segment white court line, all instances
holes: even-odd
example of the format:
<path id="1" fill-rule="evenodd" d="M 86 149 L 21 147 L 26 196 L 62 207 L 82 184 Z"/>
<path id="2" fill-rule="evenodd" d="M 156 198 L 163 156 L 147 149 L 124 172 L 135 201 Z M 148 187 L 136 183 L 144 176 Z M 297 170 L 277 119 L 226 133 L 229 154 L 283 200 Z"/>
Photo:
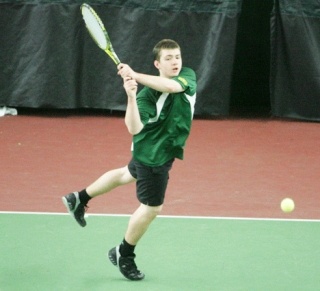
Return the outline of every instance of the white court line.
<path id="1" fill-rule="evenodd" d="M 232 220 L 255 221 L 274 221 L 301 222 L 320 222 L 320 219 L 303 219 L 269 218 L 260 218 L 238 217 L 225 217 L 203 216 L 185 216 L 163 215 L 159 215 L 158 218 L 164 218 L 187 219 L 197 219 L 220 220 Z M 13 211 L 0 211 L 0 214 L 13 214 L 36 215 L 69 215 L 69 213 L 44 212 L 29 212 L 17 211 L 19 212 Z M 98 214 L 95 213 L 91 214 L 86 214 L 87 216 L 108 217 L 129 217 L 132 215 L 126 214 Z"/>

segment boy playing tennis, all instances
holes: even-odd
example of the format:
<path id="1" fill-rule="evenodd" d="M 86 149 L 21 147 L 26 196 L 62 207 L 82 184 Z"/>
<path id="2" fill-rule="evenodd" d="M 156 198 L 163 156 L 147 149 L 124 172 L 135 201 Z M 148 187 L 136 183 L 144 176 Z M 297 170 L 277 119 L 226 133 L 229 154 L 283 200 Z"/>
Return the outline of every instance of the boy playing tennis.
<path id="1" fill-rule="evenodd" d="M 147 75 L 135 72 L 131 67 L 125 64 L 118 64 L 118 74 L 123 78 L 124 86 L 127 96 L 127 107 L 125 115 L 125 123 L 129 132 L 133 136 L 132 151 L 132 158 L 127 166 L 106 172 L 92 184 L 82 191 L 71 193 L 61 198 L 70 213 L 82 227 L 87 226 L 84 218 L 85 208 L 89 200 L 97 196 L 108 192 L 115 188 L 136 181 L 136 192 L 140 205 L 130 218 L 124 238 L 120 245 L 111 249 L 108 254 L 111 262 L 118 267 L 123 276 L 131 280 L 141 280 L 145 276 L 137 267 L 135 263 L 135 247 L 152 222 L 162 209 L 170 171 L 175 158 L 183 159 L 183 154 L 185 143 L 189 135 L 193 115 L 196 96 L 196 76 L 192 69 L 182 67 L 182 59 L 179 45 L 173 40 L 165 39 L 157 43 L 153 50 L 155 67 L 159 70 L 159 76 Z M 137 95 L 138 82 L 145 86 Z"/>

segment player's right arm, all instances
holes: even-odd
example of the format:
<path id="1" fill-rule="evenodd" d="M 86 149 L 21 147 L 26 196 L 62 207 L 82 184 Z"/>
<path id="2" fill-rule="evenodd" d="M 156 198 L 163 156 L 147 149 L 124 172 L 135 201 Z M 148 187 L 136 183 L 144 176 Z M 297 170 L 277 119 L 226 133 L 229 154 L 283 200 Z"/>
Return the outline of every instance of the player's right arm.
<path id="1" fill-rule="evenodd" d="M 127 107 L 125 117 L 125 123 L 128 130 L 130 134 L 134 135 L 139 133 L 142 129 L 143 128 L 143 124 L 141 120 L 137 103 L 136 98 L 137 91 L 137 87 L 138 85 L 136 81 L 129 77 L 124 77 L 123 79 L 124 83 L 124 87 L 127 94 Z"/>

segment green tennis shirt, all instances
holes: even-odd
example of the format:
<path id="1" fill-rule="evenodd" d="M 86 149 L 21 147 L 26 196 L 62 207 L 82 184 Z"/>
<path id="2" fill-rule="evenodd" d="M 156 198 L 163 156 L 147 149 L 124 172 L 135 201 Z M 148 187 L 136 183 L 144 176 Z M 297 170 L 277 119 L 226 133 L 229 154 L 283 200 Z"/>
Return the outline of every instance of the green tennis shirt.
<path id="1" fill-rule="evenodd" d="M 159 166 L 174 158 L 183 159 L 185 144 L 190 132 L 196 98 L 196 76 L 194 71 L 189 68 L 182 68 L 180 74 L 172 79 L 180 83 L 184 90 L 183 92 L 175 93 L 163 93 L 155 90 L 148 87 L 144 87 L 137 96 L 137 103 L 139 110 L 141 120 L 144 126 L 141 132 L 133 136 L 132 151 L 134 158 L 145 165 L 152 166 Z"/>

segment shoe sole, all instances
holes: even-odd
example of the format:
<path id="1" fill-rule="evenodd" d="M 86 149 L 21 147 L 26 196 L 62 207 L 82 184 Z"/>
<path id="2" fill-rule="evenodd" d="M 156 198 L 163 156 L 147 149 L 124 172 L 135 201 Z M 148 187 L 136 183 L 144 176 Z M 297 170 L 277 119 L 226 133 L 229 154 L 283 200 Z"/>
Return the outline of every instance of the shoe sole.
<path id="1" fill-rule="evenodd" d="M 110 261 L 113 265 L 117 267 L 119 264 L 119 257 L 120 255 L 119 250 L 119 246 L 115 247 L 115 249 L 116 254 L 115 263 L 113 257 L 110 253 L 111 253 L 112 249 L 108 252 L 108 257 Z"/>
<path id="2" fill-rule="evenodd" d="M 69 204 L 66 198 L 64 197 L 62 197 L 62 201 L 65 206 L 67 209 L 70 215 L 72 215 L 75 219 L 74 215 L 74 211 L 73 213 L 69 207 Z"/>
<path id="3" fill-rule="evenodd" d="M 74 211 L 71 210 L 69 206 L 69 204 L 66 198 L 64 197 L 62 197 L 62 201 L 65 206 L 67 209 L 69 213 L 76 221 L 81 227 L 85 227 L 86 225 L 87 224 L 83 225 L 77 220 L 75 216 Z"/>

